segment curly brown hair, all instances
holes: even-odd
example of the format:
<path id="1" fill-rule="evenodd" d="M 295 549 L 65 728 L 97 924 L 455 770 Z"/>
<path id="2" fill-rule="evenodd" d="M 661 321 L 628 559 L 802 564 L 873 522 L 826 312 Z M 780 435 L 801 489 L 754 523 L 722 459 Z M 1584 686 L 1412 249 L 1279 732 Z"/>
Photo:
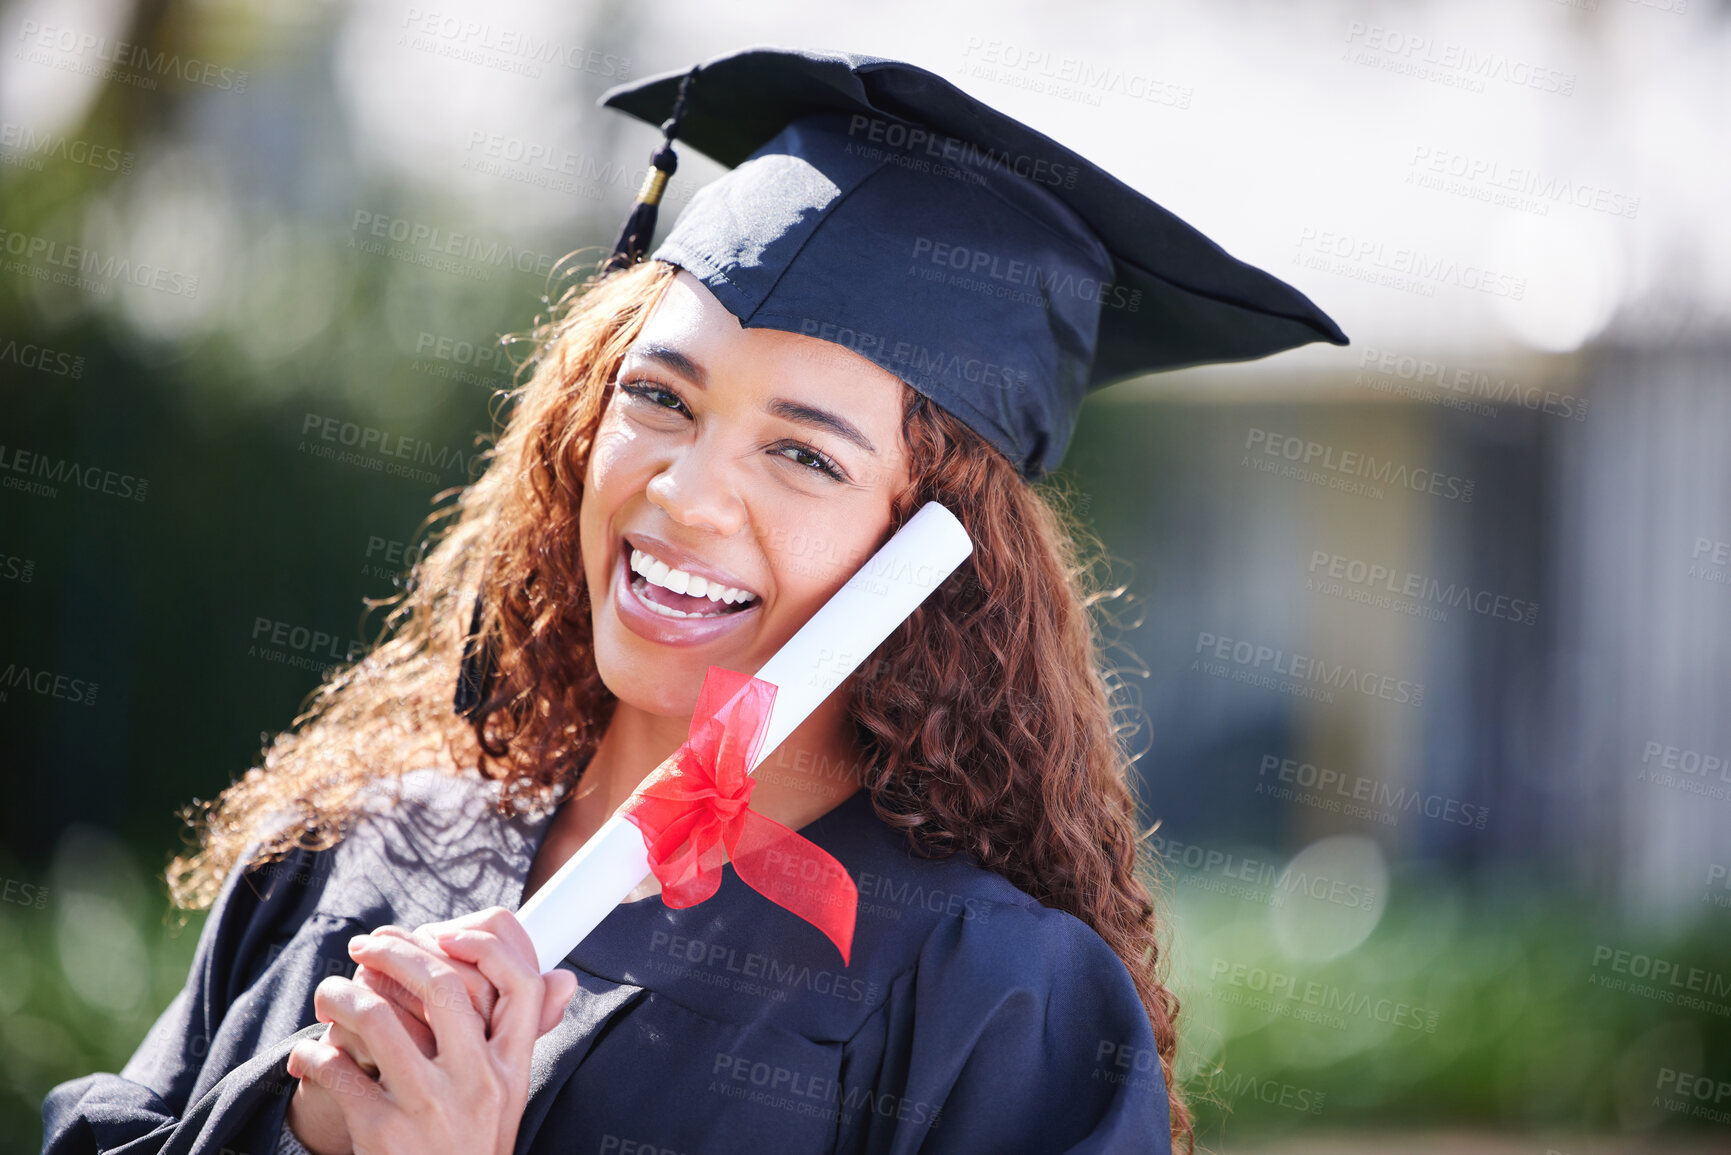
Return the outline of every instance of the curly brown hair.
<path id="1" fill-rule="evenodd" d="M 211 802 L 187 811 L 200 842 L 168 869 L 171 891 L 182 906 L 207 906 L 233 868 L 336 842 L 355 818 L 369 785 L 413 769 L 470 767 L 501 783 L 501 807 L 545 806 L 554 788 L 579 774 L 607 728 L 616 700 L 597 674 L 578 520 L 589 453 L 622 356 L 677 271 L 672 265 L 650 260 L 570 290 L 533 332 L 522 384 L 507 397 L 511 413 L 479 479 L 422 524 L 428 547 L 414 564 L 370 651 L 333 672 L 288 729 L 268 741 L 260 764 Z M 1056 483 L 1027 484 L 1007 458 L 953 416 L 904 385 L 911 483 L 893 502 L 891 533 L 930 499 L 956 512 L 975 542 L 975 550 L 844 687 L 874 811 L 926 854 L 967 851 L 1044 904 L 1080 917 L 1110 945 L 1134 979 L 1163 1059 L 1174 1145 L 1195 1149 L 1192 1119 L 1175 1075 L 1179 1000 L 1163 983 L 1152 852 L 1139 832 L 1128 754 L 1119 745 L 1114 673 L 1102 667 L 1100 604 L 1124 592 L 1097 582 L 1099 544 L 1072 514 Z M 486 601 L 482 628 L 497 661 L 490 691 L 468 721 L 452 711 L 451 696 L 476 589 Z"/>

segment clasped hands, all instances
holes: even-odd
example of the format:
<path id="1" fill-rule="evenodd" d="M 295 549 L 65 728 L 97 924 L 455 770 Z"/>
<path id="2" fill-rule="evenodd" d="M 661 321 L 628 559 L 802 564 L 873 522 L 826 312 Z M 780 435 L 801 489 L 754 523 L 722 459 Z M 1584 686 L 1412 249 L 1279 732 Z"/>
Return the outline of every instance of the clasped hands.
<path id="1" fill-rule="evenodd" d="M 315 991 L 315 1016 L 332 1025 L 323 1040 L 303 1040 L 289 1053 L 288 1074 L 298 1080 L 285 1124 L 314 1155 L 401 1155 L 411 1152 L 512 1152 L 526 1101 L 534 1040 L 557 1025 L 578 984 L 572 971 L 557 969 L 542 977 L 527 933 L 512 912 L 496 907 L 460 918 L 423 926 L 412 932 L 390 925 L 350 940 L 349 953 L 358 965 L 354 978 L 331 976 Z"/>

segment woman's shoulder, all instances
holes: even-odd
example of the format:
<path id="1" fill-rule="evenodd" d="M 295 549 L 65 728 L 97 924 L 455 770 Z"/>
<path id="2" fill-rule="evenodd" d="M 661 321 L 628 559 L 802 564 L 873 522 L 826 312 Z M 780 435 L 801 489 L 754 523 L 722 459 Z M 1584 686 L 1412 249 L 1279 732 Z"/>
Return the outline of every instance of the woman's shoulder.
<path id="1" fill-rule="evenodd" d="M 901 925 L 918 937 L 919 964 L 927 969 L 940 964 L 984 980 L 996 975 L 1016 984 L 1069 982 L 1079 974 L 1119 978 L 1132 987 L 1129 974 L 1110 945 L 1086 921 L 1067 911 L 1049 906 L 964 850 L 940 856 L 921 851 L 906 835 L 877 819 L 868 800 L 859 804 L 867 834 L 851 847 L 848 864 L 858 891 L 857 926 Z"/>
<path id="2" fill-rule="evenodd" d="M 911 923 L 918 914 L 917 934 L 903 943 L 908 969 L 889 984 L 884 1045 L 899 1054 L 897 1069 L 908 1072 L 899 1100 L 933 1107 L 929 1150 L 1168 1150 L 1168 1107 L 1157 1041 L 1133 975 L 1112 945 L 1082 917 L 1046 904 L 965 852 L 929 859 L 899 847 L 905 836 L 885 825 L 886 836 L 859 858 L 860 925 L 873 918 Z"/>
<path id="3" fill-rule="evenodd" d="M 975 865 L 970 872 L 958 872 L 957 889 L 978 889 L 971 909 L 964 900 L 962 916 L 936 920 L 922 948 L 922 969 L 943 968 L 951 983 L 984 992 L 1031 991 L 1041 993 L 1059 988 L 1091 987 L 1097 993 L 1107 984 L 1134 996 L 1134 984 L 1126 965 L 1099 932 L 1076 914 L 1045 904 L 986 867 Z"/>
<path id="4" fill-rule="evenodd" d="M 492 905 L 516 906 L 547 814 L 538 810 L 507 815 L 498 807 L 502 786 L 475 773 L 427 767 L 376 780 L 363 789 L 344 835 L 330 848 L 289 858 L 293 880 L 318 890 L 317 913 L 374 923 L 392 922 L 411 926 L 450 918 Z"/>

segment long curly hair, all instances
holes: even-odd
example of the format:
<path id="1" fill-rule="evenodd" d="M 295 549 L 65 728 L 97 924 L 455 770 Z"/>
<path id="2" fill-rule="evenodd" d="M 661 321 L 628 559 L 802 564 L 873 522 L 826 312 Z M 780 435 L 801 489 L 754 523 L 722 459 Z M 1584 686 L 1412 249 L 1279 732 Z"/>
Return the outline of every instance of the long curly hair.
<path id="1" fill-rule="evenodd" d="M 333 671 L 288 730 L 271 737 L 258 764 L 214 800 L 187 809 L 198 845 L 169 866 L 170 891 L 181 906 L 208 906 L 231 870 L 339 840 L 362 810 L 368 789 L 418 767 L 469 768 L 499 782 L 502 809 L 545 806 L 557 785 L 572 785 L 608 727 L 615 703 L 593 659 L 590 603 L 579 542 L 579 511 L 590 450 L 624 353 L 677 270 L 648 260 L 568 291 L 534 330 L 520 385 L 505 398 L 509 416 L 479 478 L 421 524 L 424 546 L 405 579 L 370 651 Z M 1113 948 L 1134 979 L 1163 1059 L 1174 1144 L 1194 1150 L 1193 1120 L 1175 1077 L 1179 1000 L 1165 985 L 1152 878 L 1157 865 L 1139 830 L 1128 753 L 1121 747 L 1115 673 L 1102 667 L 1101 604 L 1123 592 L 1098 582 L 1100 548 L 1054 483 L 1028 484 L 1003 455 L 954 417 L 904 386 L 911 483 L 893 502 L 892 533 L 928 500 L 940 501 L 962 519 L 975 551 L 843 686 L 875 811 L 927 855 L 965 850 L 1039 901 L 1083 919 Z M 491 690 L 468 720 L 452 712 L 452 693 L 477 589 L 486 605 L 480 633 L 495 654 Z"/>

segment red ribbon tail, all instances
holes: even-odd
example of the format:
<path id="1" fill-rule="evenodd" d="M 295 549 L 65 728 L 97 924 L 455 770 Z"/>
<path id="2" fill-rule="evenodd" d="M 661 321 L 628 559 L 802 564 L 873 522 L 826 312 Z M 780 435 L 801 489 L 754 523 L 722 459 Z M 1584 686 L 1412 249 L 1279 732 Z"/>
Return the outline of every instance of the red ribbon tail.
<path id="1" fill-rule="evenodd" d="M 819 928 L 840 951 L 845 968 L 849 963 L 857 912 L 857 886 L 842 864 L 830 854 L 787 827 L 754 811 L 748 811 L 735 844 L 729 850 L 738 877 L 765 897 Z"/>

